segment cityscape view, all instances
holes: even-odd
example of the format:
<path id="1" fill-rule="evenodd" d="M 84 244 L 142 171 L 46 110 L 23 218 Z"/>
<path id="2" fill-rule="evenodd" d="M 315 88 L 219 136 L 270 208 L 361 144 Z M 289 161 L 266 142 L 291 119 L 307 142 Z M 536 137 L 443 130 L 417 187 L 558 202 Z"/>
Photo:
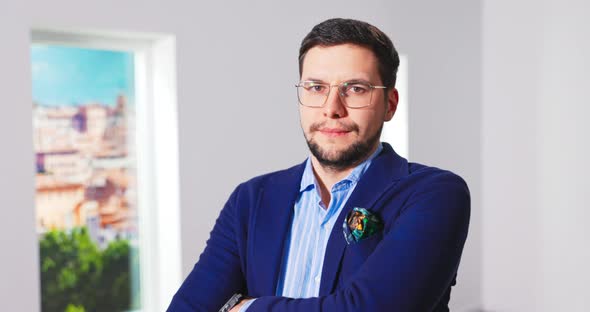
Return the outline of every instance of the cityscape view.
<path id="1" fill-rule="evenodd" d="M 33 83 L 33 138 L 35 157 L 35 186 L 36 229 L 40 239 L 42 307 L 43 311 L 127 311 L 139 308 L 138 228 L 137 197 L 134 151 L 134 131 L 135 127 L 133 54 L 129 52 L 100 50 L 48 45 L 32 45 L 31 52 Z"/>
<path id="2" fill-rule="evenodd" d="M 133 164 L 129 156 L 129 133 L 128 128 L 133 119 L 128 113 L 125 96 L 121 95 L 117 99 L 117 105 L 113 107 L 98 103 L 92 103 L 76 106 L 48 107 L 35 103 L 33 110 L 34 135 L 33 139 L 36 156 L 36 195 L 37 229 L 39 235 L 54 229 L 62 230 L 85 226 L 94 240 L 102 246 L 116 237 L 129 239 L 133 241 L 137 238 L 137 215 L 133 200 L 135 196 L 135 186 Z"/>

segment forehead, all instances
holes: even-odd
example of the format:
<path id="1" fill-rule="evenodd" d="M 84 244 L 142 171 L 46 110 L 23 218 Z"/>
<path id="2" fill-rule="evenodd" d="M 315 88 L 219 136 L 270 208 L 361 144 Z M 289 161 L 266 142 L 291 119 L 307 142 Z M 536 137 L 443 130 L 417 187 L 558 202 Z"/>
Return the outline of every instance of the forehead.
<path id="1" fill-rule="evenodd" d="M 317 46 L 308 50 L 303 61 L 302 74 L 301 80 L 304 80 L 312 78 L 327 81 L 342 81 L 356 79 L 362 79 L 370 81 L 374 83 L 380 81 L 378 71 L 378 62 L 374 53 L 369 49 L 358 45 L 350 44 L 344 44 L 340 45 L 326 47 L 324 46 Z"/>

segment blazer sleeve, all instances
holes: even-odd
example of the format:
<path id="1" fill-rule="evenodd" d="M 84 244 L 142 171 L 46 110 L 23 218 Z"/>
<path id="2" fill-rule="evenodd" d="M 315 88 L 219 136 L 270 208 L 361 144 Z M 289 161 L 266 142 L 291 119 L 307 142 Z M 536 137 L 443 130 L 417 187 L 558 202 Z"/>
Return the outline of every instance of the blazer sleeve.
<path id="1" fill-rule="evenodd" d="M 204 251 L 198 261 L 173 298 L 167 311 L 174 312 L 218 311 L 229 298 L 236 292 L 244 292 L 246 288 L 245 278 L 241 268 L 237 238 L 239 230 L 237 212 L 237 195 L 239 191 L 239 186 L 232 194 L 222 210 L 211 232 Z"/>
<path id="2" fill-rule="evenodd" d="M 260 297 L 248 308 L 248 312 L 269 311 L 374 311 L 412 312 L 433 310 L 451 284 L 456 274 L 465 241 L 467 236 L 470 213 L 470 195 L 466 184 L 461 178 L 447 171 L 418 186 L 404 206 L 392 227 L 348 283 L 330 295 L 319 297 L 299 299 L 271 296 Z"/>

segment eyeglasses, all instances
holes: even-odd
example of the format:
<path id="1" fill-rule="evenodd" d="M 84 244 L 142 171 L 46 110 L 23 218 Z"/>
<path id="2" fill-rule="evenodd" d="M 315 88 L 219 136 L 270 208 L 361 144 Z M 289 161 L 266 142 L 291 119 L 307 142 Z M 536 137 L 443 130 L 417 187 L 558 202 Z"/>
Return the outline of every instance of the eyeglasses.
<path id="1" fill-rule="evenodd" d="M 335 85 L 313 81 L 303 81 L 296 85 L 299 103 L 304 106 L 309 107 L 323 107 L 326 103 L 331 90 L 334 86 L 338 88 L 338 94 L 343 103 L 349 108 L 361 108 L 370 106 L 372 97 L 373 89 L 385 89 L 388 87 L 382 86 L 374 86 L 367 82 L 363 81 L 351 81 L 345 82 Z"/>

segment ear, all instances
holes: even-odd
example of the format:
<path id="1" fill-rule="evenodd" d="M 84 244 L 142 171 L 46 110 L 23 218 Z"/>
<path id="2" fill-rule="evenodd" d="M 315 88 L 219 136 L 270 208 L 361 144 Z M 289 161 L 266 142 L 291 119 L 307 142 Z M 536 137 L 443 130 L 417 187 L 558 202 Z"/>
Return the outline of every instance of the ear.
<path id="1" fill-rule="evenodd" d="M 399 96 L 398 92 L 396 88 L 392 88 L 391 90 L 388 90 L 387 94 L 386 105 L 386 109 L 384 117 L 384 121 L 390 121 L 393 117 L 396 111 L 398 103 L 399 97 Z"/>

